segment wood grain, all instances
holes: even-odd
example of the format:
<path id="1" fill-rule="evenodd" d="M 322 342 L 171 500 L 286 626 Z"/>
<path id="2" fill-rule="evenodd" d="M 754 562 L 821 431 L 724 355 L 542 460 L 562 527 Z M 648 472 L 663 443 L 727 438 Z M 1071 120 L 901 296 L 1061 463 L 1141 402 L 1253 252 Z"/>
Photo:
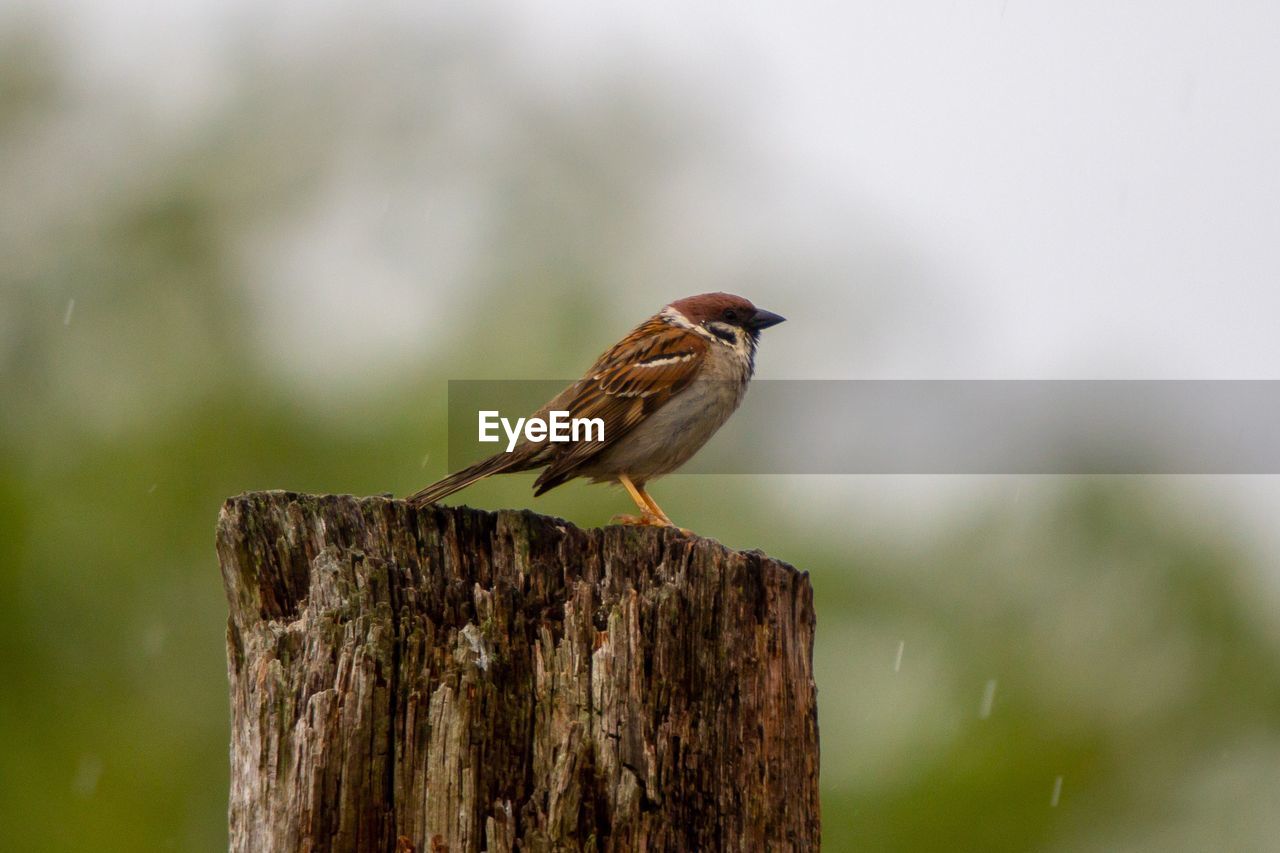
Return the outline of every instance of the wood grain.
<path id="1" fill-rule="evenodd" d="M 219 517 L 217 546 L 230 612 L 227 637 L 231 703 L 230 847 L 233 851 L 810 850 L 819 842 L 817 711 L 812 669 L 814 615 L 808 575 L 756 552 L 744 553 L 666 530 L 615 527 L 587 530 L 528 512 L 409 506 L 401 500 L 263 492 L 228 499 Z"/>

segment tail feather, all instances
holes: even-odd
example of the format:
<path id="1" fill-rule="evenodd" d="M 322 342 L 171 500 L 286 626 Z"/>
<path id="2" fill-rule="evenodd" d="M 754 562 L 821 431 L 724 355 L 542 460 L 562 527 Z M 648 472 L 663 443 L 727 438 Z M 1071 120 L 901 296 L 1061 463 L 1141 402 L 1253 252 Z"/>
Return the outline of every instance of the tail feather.
<path id="1" fill-rule="evenodd" d="M 418 505 L 433 503 L 482 479 L 497 474 L 523 470 L 526 466 L 525 461 L 518 454 L 506 453 L 499 453 L 480 462 L 456 472 L 422 489 L 407 498 L 411 504 Z"/>

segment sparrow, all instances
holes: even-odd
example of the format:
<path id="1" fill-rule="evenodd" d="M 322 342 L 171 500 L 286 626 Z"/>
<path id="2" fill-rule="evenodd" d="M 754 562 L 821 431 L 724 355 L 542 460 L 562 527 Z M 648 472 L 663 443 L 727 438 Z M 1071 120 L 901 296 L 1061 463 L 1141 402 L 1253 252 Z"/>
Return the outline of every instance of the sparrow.
<path id="1" fill-rule="evenodd" d="M 550 411 L 567 411 L 571 418 L 600 418 L 604 424 L 602 439 L 576 442 L 522 441 L 509 452 L 498 453 L 420 490 L 408 499 L 414 505 L 433 503 L 477 481 L 498 474 L 543 469 L 534 484 L 535 497 L 577 477 L 622 484 L 641 512 L 639 516 L 617 516 L 614 522 L 672 527 L 676 526 L 646 491 L 646 484 L 683 466 L 718 430 L 741 403 L 754 370 L 754 360 L 761 331 L 784 321 L 782 316 L 757 308 L 744 297 L 716 292 L 676 300 L 646 320 L 600 356 L 584 376 L 548 402 L 533 417 L 545 419 Z"/>

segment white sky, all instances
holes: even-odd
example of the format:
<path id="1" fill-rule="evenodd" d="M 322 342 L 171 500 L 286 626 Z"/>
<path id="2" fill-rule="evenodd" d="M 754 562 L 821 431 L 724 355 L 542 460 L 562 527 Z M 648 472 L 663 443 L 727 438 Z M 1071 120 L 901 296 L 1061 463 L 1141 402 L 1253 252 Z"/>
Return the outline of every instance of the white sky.
<path id="1" fill-rule="evenodd" d="M 140 87 L 178 111 L 196 95 L 216 95 L 228 37 L 243 25 L 270 36 L 285 51 L 312 38 L 334 37 L 333 23 L 375 14 L 422 28 L 474 17 L 497 26 L 526 67 L 553 89 L 572 89 L 616 68 L 639 69 L 716 103 L 751 161 L 786 193 L 820 185 L 831 200 L 845 198 L 897 234 L 902 249 L 928 261 L 934 293 L 902 296 L 909 310 L 892 318 L 902 342 L 837 372 L 779 353 L 767 374 L 942 377 L 1273 378 L 1280 370 L 1280 96 L 1280 3 L 1163 2 L 1033 4 L 1018 0 L 869 3 L 625 4 L 578 3 L 384 5 L 203 1 L 174 4 L 59 0 L 91 79 Z M 857 311 L 859 282 L 829 281 L 824 299 Z"/>

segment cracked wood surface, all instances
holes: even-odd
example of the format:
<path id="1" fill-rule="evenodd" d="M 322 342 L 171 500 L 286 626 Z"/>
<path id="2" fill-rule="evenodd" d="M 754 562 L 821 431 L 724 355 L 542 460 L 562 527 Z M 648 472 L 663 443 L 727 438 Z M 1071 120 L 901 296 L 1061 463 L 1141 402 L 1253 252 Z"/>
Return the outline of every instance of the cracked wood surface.
<path id="1" fill-rule="evenodd" d="M 819 835 L 817 713 L 812 668 L 814 613 L 808 576 L 783 563 L 667 530 L 613 527 L 588 531 L 535 513 L 410 506 L 391 499 L 264 492 L 228 499 L 219 517 L 217 546 L 230 612 L 227 637 L 231 703 L 230 847 L 236 851 L 310 851 L 815 850 Z"/>

